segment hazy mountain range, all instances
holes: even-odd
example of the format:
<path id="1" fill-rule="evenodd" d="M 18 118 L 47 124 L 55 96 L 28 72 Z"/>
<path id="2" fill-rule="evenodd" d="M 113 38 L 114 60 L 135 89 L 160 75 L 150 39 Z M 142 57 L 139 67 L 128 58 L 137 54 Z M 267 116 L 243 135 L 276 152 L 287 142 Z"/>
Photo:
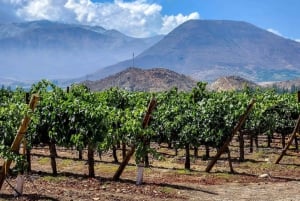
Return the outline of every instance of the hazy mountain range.
<path id="1" fill-rule="evenodd" d="M 210 82 L 222 76 L 237 75 L 256 82 L 290 80 L 300 76 L 300 43 L 284 38 L 245 22 L 221 20 L 191 20 L 180 25 L 167 35 L 148 38 L 137 38 L 129 37 L 115 30 L 106 30 L 101 27 L 96 27 L 58 23 L 46 21 L 6 24 L 0 24 L 0 77 L 7 83 L 11 83 L 16 80 L 20 81 L 46 78 L 51 79 L 62 79 L 67 84 L 87 80 L 98 80 L 122 71 L 129 67 L 137 67 L 142 69 L 159 68 L 165 68 L 191 77 L 195 79 Z M 133 51 L 135 55 L 133 60 Z"/>
<path id="2" fill-rule="evenodd" d="M 22 80 L 29 80 L 46 78 L 51 79 L 72 78 L 79 77 L 97 70 L 104 67 L 132 57 L 133 53 L 138 54 L 152 45 L 162 38 L 162 36 L 158 36 L 150 38 L 135 38 L 127 36 L 115 30 L 107 30 L 98 26 L 93 27 L 89 26 L 70 24 L 65 24 L 47 21 L 35 21 L 23 23 L 0 24 L 0 77 Z"/>

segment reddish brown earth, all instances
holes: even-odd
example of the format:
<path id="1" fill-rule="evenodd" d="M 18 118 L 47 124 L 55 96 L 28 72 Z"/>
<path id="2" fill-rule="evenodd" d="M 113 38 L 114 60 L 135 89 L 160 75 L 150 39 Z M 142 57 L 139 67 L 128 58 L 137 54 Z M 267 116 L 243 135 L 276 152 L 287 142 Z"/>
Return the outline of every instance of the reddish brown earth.
<path id="1" fill-rule="evenodd" d="M 1 191 L 0 200 L 64 200 L 69 201 L 74 200 L 93 200 L 98 201 L 110 200 L 114 201 L 119 200 L 147 200 L 151 201 L 174 200 L 290 200 L 300 200 L 299 188 L 300 184 L 300 164 L 299 153 L 295 151 L 288 151 L 288 155 L 284 157 L 279 165 L 274 164 L 282 149 L 277 148 L 261 148 L 253 153 L 247 153 L 245 157 L 247 161 L 240 163 L 237 159 L 237 147 L 231 147 L 233 159 L 234 174 L 230 174 L 227 160 L 225 154 L 217 163 L 209 174 L 204 171 L 208 161 L 202 160 L 200 157 L 196 159 L 192 158 L 192 171 L 186 171 L 183 169 L 184 165 L 184 155 L 180 151 L 178 156 L 174 156 L 174 151 L 163 148 L 159 150 L 164 156 L 164 160 L 160 161 L 151 159 L 151 167 L 146 169 L 144 175 L 144 184 L 139 186 L 135 185 L 136 173 L 136 167 L 133 160 L 130 161 L 130 165 L 125 169 L 120 181 L 115 182 L 111 179 L 119 165 L 111 162 L 112 160 L 111 153 L 107 153 L 102 156 L 102 160 L 97 160 L 95 167 L 96 173 L 96 178 L 90 180 L 87 176 L 87 170 L 86 160 L 76 160 L 77 154 L 75 151 L 60 149 L 58 153 L 57 163 L 59 175 L 56 177 L 51 176 L 51 169 L 48 149 L 44 148 L 37 148 L 33 150 L 32 166 L 33 172 L 26 177 L 23 195 L 17 198 L 13 197 L 13 191 L 9 184 L 15 186 L 16 176 L 9 176 L 7 180 L 4 184 Z M 265 178 L 259 178 L 261 174 L 269 174 Z M 203 150 L 199 150 L 199 156 L 203 155 Z M 215 152 L 210 153 L 213 156 Z"/>

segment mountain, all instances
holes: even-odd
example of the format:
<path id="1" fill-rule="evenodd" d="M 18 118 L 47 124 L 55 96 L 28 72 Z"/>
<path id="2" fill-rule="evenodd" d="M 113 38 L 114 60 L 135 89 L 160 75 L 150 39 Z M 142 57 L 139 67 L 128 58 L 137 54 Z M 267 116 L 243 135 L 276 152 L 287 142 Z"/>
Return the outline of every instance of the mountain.
<path id="1" fill-rule="evenodd" d="M 297 79 L 283 81 L 273 82 L 268 82 L 260 83 L 261 86 L 265 88 L 274 88 L 278 91 L 280 92 L 284 92 L 288 91 L 293 92 L 300 91 L 300 78 L 295 78 Z"/>
<path id="2" fill-rule="evenodd" d="M 100 68 L 113 64 L 132 57 L 133 52 L 138 54 L 160 40 L 162 36 L 147 38 L 135 38 L 127 36 L 115 30 L 107 30 L 102 27 L 73 24 L 68 24 L 46 21 L 34 21 L 32 22 L 20 23 L 0 24 L 0 73 L 2 77 L 11 77 L 20 80 L 27 80 L 47 78 L 49 79 L 53 78 L 57 79 L 78 77 L 97 70 Z"/>
<path id="3" fill-rule="evenodd" d="M 192 20 L 184 23 L 176 28 L 157 43 L 140 54 L 134 60 L 135 66 L 145 69 L 157 67 L 167 68 L 176 72 L 192 76 L 195 80 L 202 80 L 210 82 L 221 76 L 237 75 L 255 81 L 271 81 L 291 79 L 300 76 L 300 43 L 284 38 L 245 22 L 222 20 Z M 98 79 L 120 71 L 132 65 L 132 60 L 128 60 L 109 66 L 87 76 L 90 79 Z"/>
<path id="4" fill-rule="evenodd" d="M 256 88 L 260 87 L 259 85 L 251 81 L 238 76 L 227 76 L 225 77 L 221 77 L 216 80 L 208 85 L 208 90 L 220 91 L 237 90 L 243 90 L 246 86 L 252 88 Z"/>
<path id="5" fill-rule="evenodd" d="M 191 89 L 196 86 L 196 81 L 187 76 L 165 69 L 158 68 L 145 70 L 131 67 L 114 75 L 108 77 L 97 81 L 88 81 L 82 82 L 93 91 L 99 91 L 111 88 L 112 87 L 117 87 L 131 91 L 165 91 L 170 89 L 176 87 L 180 90 L 187 91 Z"/>
<path id="6" fill-rule="evenodd" d="M 33 82 L 29 81 L 21 81 L 9 78 L 4 78 L 0 77 L 1 88 L 2 87 L 6 87 L 4 88 L 9 87 L 11 89 L 16 89 L 18 87 L 22 87 L 24 89 L 29 89 L 32 85 Z"/>

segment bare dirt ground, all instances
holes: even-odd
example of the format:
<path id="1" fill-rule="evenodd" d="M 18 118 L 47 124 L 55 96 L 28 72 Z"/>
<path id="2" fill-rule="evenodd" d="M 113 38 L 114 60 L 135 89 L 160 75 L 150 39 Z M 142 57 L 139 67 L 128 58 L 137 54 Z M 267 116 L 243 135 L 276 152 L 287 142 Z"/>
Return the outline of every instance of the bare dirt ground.
<path id="1" fill-rule="evenodd" d="M 288 151 L 288 155 L 284 156 L 279 165 L 274 163 L 282 149 L 278 148 L 260 148 L 252 153 L 246 152 L 246 162 L 238 162 L 237 158 L 238 154 L 237 147 L 231 146 L 233 160 L 234 174 L 229 174 L 229 169 L 228 162 L 224 154 L 209 174 L 204 171 L 208 162 L 199 158 L 192 158 L 192 171 L 187 171 L 183 169 L 184 165 L 184 153 L 180 151 L 178 156 L 174 156 L 174 151 L 164 147 L 159 150 L 164 156 L 164 160 L 160 161 L 151 159 L 151 167 L 145 169 L 143 185 L 138 186 L 135 184 L 136 176 L 136 168 L 134 160 L 130 160 L 130 164 L 125 170 L 120 181 L 115 182 L 111 179 L 120 164 L 112 163 L 111 153 L 107 153 L 103 155 L 101 160 L 97 158 L 95 168 L 97 177 L 91 180 L 87 176 L 88 171 L 86 160 L 76 160 L 77 155 L 76 151 L 62 149 L 58 150 L 57 164 L 59 175 L 55 177 L 51 176 L 51 169 L 48 149 L 39 147 L 33 150 L 32 165 L 33 172 L 26 176 L 23 195 L 17 198 L 13 196 L 13 189 L 9 184 L 15 187 L 16 181 L 16 176 L 10 176 L 4 184 L 1 191 L 0 200 L 47 200 L 54 201 L 61 200 L 65 201 L 90 200 L 100 201 L 109 200 L 113 201 L 122 200 L 143 200 L 148 201 L 177 200 L 204 200 L 227 201 L 232 200 L 257 201 L 261 200 L 284 201 L 293 201 L 300 200 L 299 188 L 300 184 L 300 154 L 294 150 Z M 199 157 L 203 154 L 204 150 L 199 150 Z M 215 152 L 211 152 L 211 156 L 214 156 Z M 265 177 L 261 178 L 259 176 L 264 174 Z"/>

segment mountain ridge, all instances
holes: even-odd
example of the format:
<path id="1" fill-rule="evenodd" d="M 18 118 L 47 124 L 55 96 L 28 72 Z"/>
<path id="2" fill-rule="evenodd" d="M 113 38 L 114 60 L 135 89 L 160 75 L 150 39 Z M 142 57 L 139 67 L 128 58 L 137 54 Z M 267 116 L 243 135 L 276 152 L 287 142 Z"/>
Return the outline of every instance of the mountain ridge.
<path id="1" fill-rule="evenodd" d="M 162 36 L 147 38 L 134 38 L 123 34 L 115 30 L 107 30 L 102 27 L 73 24 L 66 24 L 48 21 L 34 21 L 32 22 L 20 23 L 0 24 L 0 57 L 1 63 L 0 74 L 4 77 L 12 77 L 16 79 L 32 80 L 39 79 L 58 79 L 79 77 L 88 73 L 131 57 L 133 51 L 137 54 L 148 48 L 150 46 L 160 40 Z"/>
<path id="2" fill-rule="evenodd" d="M 211 81 L 221 76 L 228 76 L 233 74 L 257 81 L 277 81 L 296 78 L 295 77 L 300 76 L 300 43 L 279 36 L 246 22 L 223 20 L 190 20 L 177 27 L 158 42 L 144 51 L 134 59 L 137 67 L 145 69 L 159 67 L 165 68 L 191 76 L 197 80 Z M 126 60 L 99 70 L 92 74 L 88 75 L 89 79 L 101 78 L 120 71 L 132 65 L 132 60 Z"/>
<path id="3" fill-rule="evenodd" d="M 18 81 L 29 80 L 36 74 L 35 80 L 47 78 L 55 80 L 59 83 L 69 84 L 86 80 L 97 80 L 119 72 L 129 67 L 138 67 L 143 69 L 164 68 L 192 77 L 196 80 L 211 82 L 220 77 L 233 75 L 242 77 L 256 82 L 292 80 L 300 76 L 300 43 L 286 39 L 246 22 L 223 20 L 190 20 L 177 27 L 167 35 L 150 38 L 138 39 L 124 35 L 116 30 L 106 30 L 102 27 L 73 24 L 65 24 L 47 21 L 38 21 L 23 23 L 0 24 L 0 60 L 2 61 L 0 71 L 2 77 Z M 11 49 L 5 47 L 13 37 L 18 45 Z M 139 52 L 134 48 L 142 44 L 145 49 Z M 63 43 L 64 48 L 71 51 L 65 51 L 56 47 Z M 96 44 L 94 39 L 100 35 L 104 36 Z M 23 48 L 33 47 L 31 51 L 23 51 Z M 12 76 L 11 71 L 17 72 L 17 76 Z M 65 36 L 67 40 L 61 40 L 59 36 Z M 111 64 L 107 65 L 106 59 L 110 59 Z M 122 55 L 120 46 L 125 48 Z M 46 44 L 50 44 L 54 48 L 49 48 Z M 16 54 L 15 50 L 20 50 Z M 6 62 L 8 58 L 11 62 Z M 38 58 L 39 62 L 35 63 Z M 132 46 L 128 46 L 129 42 Z"/>

